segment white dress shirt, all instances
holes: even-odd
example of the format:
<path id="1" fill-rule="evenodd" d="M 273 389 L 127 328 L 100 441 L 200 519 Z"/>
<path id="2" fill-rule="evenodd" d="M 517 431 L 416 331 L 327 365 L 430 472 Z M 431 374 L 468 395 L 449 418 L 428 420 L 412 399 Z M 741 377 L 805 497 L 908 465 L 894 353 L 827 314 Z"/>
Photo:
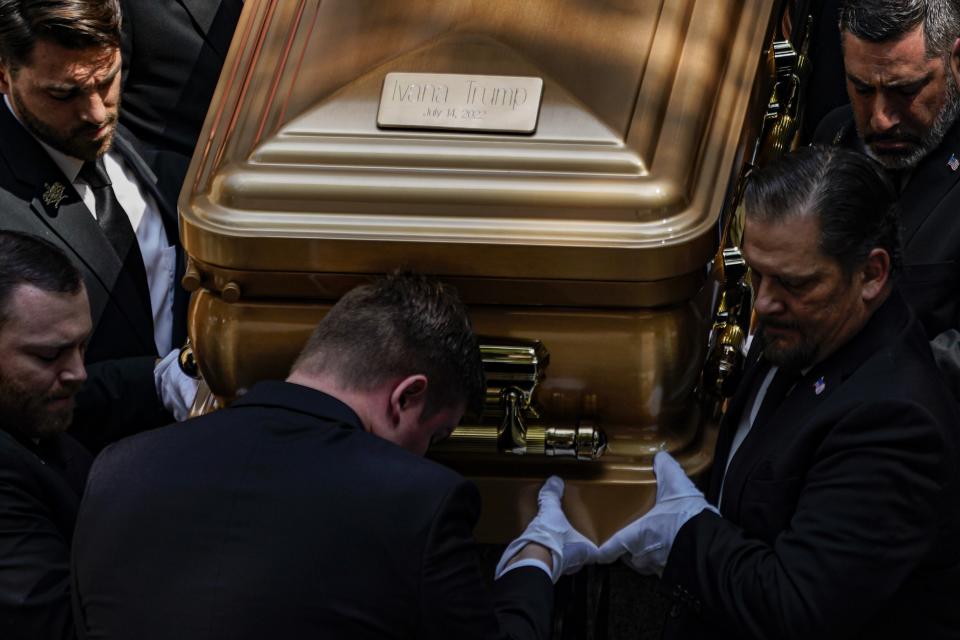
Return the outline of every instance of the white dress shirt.
<path id="1" fill-rule="evenodd" d="M 749 434 L 770 385 L 778 370 L 777 366 L 772 366 L 763 380 L 750 404 L 741 413 L 740 420 L 733 438 L 728 456 L 724 463 L 724 473 L 717 502 L 718 508 L 722 508 L 723 487 L 727 470 L 731 461 L 738 449 Z"/>
<path id="2" fill-rule="evenodd" d="M 723 484 L 730 462 L 752 429 L 753 424 L 758 414 L 769 387 L 778 370 L 778 366 L 771 366 L 756 393 L 749 406 L 743 411 L 731 444 L 730 452 L 725 463 L 724 472 L 717 506 L 721 507 L 723 492 Z M 805 376 L 812 367 L 807 367 L 800 370 L 801 375 Z"/>
<path id="3" fill-rule="evenodd" d="M 136 174 L 115 149 L 111 149 L 104 157 L 104 165 L 111 182 L 117 200 L 127 215 L 136 235 L 146 271 L 153 318 L 154 336 L 158 354 L 166 354 L 172 349 L 173 305 L 176 264 L 176 247 L 169 245 L 159 207 L 147 189 L 141 187 Z M 65 176 L 74 186 L 92 216 L 96 218 L 95 192 L 78 176 L 84 161 L 65 154 L 53 148 L 34 136 Z M 4 104 L 16 116 L 5 94 Z"/>

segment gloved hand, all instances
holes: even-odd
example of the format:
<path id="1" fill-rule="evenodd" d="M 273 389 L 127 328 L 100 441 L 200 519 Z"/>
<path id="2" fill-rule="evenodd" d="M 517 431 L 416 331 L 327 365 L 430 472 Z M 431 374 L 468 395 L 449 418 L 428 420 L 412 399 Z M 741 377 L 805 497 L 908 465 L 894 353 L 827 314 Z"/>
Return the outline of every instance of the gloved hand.
<path id="1" fill-rule="evenodd" d="M 622 557 L 626 563 L 639 573 L 645 575 L 652 574 L 661 575 L 666 564 L 674 540 L 681 527 L 692 517 L 707 509 L 719 514 L 718 510 L 707 502 L 702 493 L 694 486 L 681 467 L 668 453 L 660 451 L 654 457 L 654 472 L 657 479 L 656 504 L 650 511 L 616 533 L 599 547 L 597 561 L 601 563 L 610 563 Z"/>
<path id="2" fill-rule="evenodd" d="M 188 416 L 197 392 L 199 381 L 186 375 L 179 366 L 179 349 L 174 349 L 156 364 L 154 371 L 154 377 L 158 396 L 162 404 L 174 417 L 178 421 L 184 421 Z"/>
<path id="3" fill-rule="evenodd" d="M 553 560 L 551 578 L 554 583 L 564 574 L 574 573 L 586 564 L 593 563 L 597 549 L 595 544 L 572 527 L 562 510 L 561 501 L 564 490 L 564 481 L 557 476 L 551 476 L 542 487 L 538 496 L 539 511 L 521 535 L 510 544 L 504 552 L 496 568 L 496 578 L 501 577 L 511 559 L 528 543 L 537 543 L 549 549 Z"/>

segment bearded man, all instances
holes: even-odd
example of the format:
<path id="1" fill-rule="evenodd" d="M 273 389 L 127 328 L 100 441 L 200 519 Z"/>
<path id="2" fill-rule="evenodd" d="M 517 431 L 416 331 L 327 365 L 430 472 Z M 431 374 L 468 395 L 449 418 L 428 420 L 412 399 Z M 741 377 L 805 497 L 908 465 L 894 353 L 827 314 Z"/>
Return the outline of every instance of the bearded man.
<path id="1" fill-rule="evenodd" d="M 960 391 L 960 296 L 960 221 L 956 218 L 960 202 L 960 128 L 957 123 L 960 106 L 960 39 L 960 6 L 951 0 L 846 0 L 840 7 L 840 29 L 850 105 L 828 114 L 818 127 L 813 141 L 853 148 L 879 161 L 887 170 L 899 194 L 905 271 L 901 279 L 902 292 L 918 315 L 930 339 L 939 364 L 951 376 L 955 392 Z"/>
<path id="2" fill-rule="evenodd" d="M 178 349 L 185 339 L 186 292 L 178 285 L 183 266 L 175 204 L 178 187 L 166 193 L 158 189 L 154 177 L 118 123 L 121 67 L 120 40 L 121 13 L 118 0 L 0 0 L 0 139 L 0 228 L 34 233 L 60 246 L 82 271 L 89 297 L 95 330 L 85 357 L 91 379 L 79 396 L 77 418 L 71 431 L 94 451 L 125 434 L 169 422 L 171 413 L 180 420 L 186 415 L 197 386 L 176 367 Z"/>
<path id="3" fill-rule="evenodd" d="M 82 276 L 60 249 L 34 236 L 0 230 L 0 568 L 0 637 L 11 640 L 74 637 L 69 588 L 69 553 L 80 497 L 91 462 L 90 454 L 64 431 L 71 421 L 75 395 L 86 378 L 83 359 L 92 324 Z"/>
<path id="4" fill-rule="evenodd" d="M 924 330 L 896 288 L 898 225 L 893 187 L 877 166 L 863 155 L 838 147 L 809 146 L 753 173 L 744 195 L 744 258 L 750 269 L 759 327 L 749 352 L 744 377 L 721 423 L 711 472 L 702 495 L 666 451 L 656 455 L 657 503 L 650 512 L 618 532 L 598 549 L 601 563 L 621 558 L 640 573 L 661 575 L 661 589 L 675 600 L 663 637 L 668 640 L 815 639 L 955 640 L 960 629 L 960 547 L 960 414 L 933 361 Z"/>

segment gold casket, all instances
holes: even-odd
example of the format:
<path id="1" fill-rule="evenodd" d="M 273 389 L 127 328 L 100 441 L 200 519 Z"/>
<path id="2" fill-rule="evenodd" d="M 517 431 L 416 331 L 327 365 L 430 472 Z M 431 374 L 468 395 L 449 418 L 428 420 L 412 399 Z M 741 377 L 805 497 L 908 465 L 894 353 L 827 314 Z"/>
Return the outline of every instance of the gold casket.
<path id="1" fill-rule="evenodd" d="M 652 454 L 669 449 L 694 476 L 710 463 L 714 430 L 697 392 L 718 294 L 722 222 L 729 216 L 743 166 L 757 156 L 758 139 L 778 135 L 796 94 L 796 51 L 786 42 L 773 46 L 789 17 L 776 0 L 247 0 L 180 201 L 183 243 L 190 258 L 185 285 L 193 291 L 189 329 L 199 369 L 214 397 L 225 404 L 261 378 L 283 378 L 314 324 L 340 295 L 359 283 L 400 266 L 435 275 L 457 286 L 482 340 L 490 384 L 486 416 L 459 429 L 431 455 L 478 482 L 485 504 L 478 539 L 501 543 L 517 533 L 535 508 L 535 492 L 552 472 L 567 479 L 566 509 L 575 525 L 598 542 L 650 507 L 653 500 Z"/>

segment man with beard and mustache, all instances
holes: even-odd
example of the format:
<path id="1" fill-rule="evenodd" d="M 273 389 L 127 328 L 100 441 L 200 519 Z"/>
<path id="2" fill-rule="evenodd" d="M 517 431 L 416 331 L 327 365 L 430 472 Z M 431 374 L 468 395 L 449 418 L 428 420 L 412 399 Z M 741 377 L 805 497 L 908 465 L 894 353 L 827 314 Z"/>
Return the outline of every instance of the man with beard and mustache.
<path id="1" fill-rule="evenodd" d="M 704 497 L 667 453 L 658 453 L 653 464 L 658 483 L 655 508 L 601 545 L 597 559 L 605 563 L 621 557 L 640 573 L 661 575 L 661 588 L 676 600 L 663 637 L 673 639 L 806 638 L 955 639 L 960 631 L 960 508 L 960 414 L 934 363 L 923 327 L 891 280 L 898 266 L 898 224 L 893 187 L 872 160 L 843 148 L 812 146 L 754 173 L 745 193 L 744 257 L 750 266 L 760 328 L 748 354 L 746 375 L 723 420 Z"/>
<path id="2" fill-rule="evenodd" d="M 90 453 L 64 432 L 71 421 L 75 394 L 86 379 L 83 358 L 92 323 L 82 276 L 60 249 L 35 236 L 0 230 L 0 636 L 6 640 L 73 637 L 69 581 L 69 553 L 79 502 L 91 461 Z"/>
<path id="3" fill-rule="evenodd" d="M 153 176 L 117 122 L 120 91 L 120 10 L 118 0 L 0 0 L 0 88 L 4 104 L 0 104 L 0 228 L 24 231 L 42 236 L 64 249 L 82 271 L 88 290 L 95 330 L 86 355 L 90 379 L 78 397 L 77 413 L 71 432 L 93 451 L 125 434 L 168 423 L 172 416 L 183 420 L 195 393 L 196 382 L 184 375 L 177 364 L 178 348 L 185 341 L 187 294 L 178 283 L 183 269 L 174 192 L 160 192 Z"/>
<path id="4" fill-rule="evenodd" d="M 903 293 L 920 317 L 941 366 L 960 396 L 960 256 L 960 222 L 956 219 L 960 203 L 960 127 L 957 122 L 960 111 L 960 39 L 960 5 L 953 0 L 845 0 L 840 9 L 840 31 L 850 105 L 831 112 L 819 125 L 813 141 L 836 144 L 861 151 L 884 165 L 899 191 L 902 220 L 904 273 L 901 282 Z"/>

